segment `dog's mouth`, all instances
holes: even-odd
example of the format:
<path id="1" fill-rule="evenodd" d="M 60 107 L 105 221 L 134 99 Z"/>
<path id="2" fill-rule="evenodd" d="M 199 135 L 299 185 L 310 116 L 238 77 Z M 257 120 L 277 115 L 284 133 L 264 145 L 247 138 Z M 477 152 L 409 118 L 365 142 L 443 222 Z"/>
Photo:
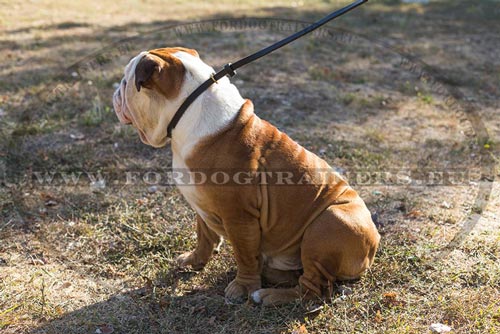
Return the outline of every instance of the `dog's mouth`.
<path id="1" fill-rule="evenodd" d="M 127 113 L 127 109 L 125 100 L 124 96 L 124 91 L 126 86 L 126 82 L 123 78 L 121 83 L 119 87 L 118 87 L 113 95 L 113 107 L 118 118 L 120 122 L 121 123 L 127 125 L 132 124 L 132 120 L 131 119 Z"/>

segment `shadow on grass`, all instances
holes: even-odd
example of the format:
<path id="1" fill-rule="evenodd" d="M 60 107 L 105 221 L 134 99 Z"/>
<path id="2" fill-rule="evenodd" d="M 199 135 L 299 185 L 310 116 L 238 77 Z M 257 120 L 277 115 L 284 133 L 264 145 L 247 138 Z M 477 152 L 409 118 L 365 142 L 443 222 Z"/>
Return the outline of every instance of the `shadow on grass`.
<path id="1" fill-rule="evenodd" d="M 227 305 L 224 300 L 223 291 L 228 281 L 228 275 L 224 274 L 210 279 L 210 287 L 199 287 L 193 286 L 191 290 L 183 295 L 176 295 L 177 285 L 189 283 L 190 279 L 199 274 L 192 272 L 184 272 L 174 269 L 160 275 L 154 282 L 150 282 L 139 288 L 132 289 L 126 292 L 114 295 L 107 299 L 65 314 L 58 318 L 43 324 L 29 332 L 30 334 L 53 333 L 95 333 L 99 327 L 105 333 L 104 327 L 113 328 L 114 333 L 247 333 L 276 333 L 287 328 L 293 321 L 303 321 L 306 315 L 303 307 L 299 303 L 277 308 L 263 308 L 248 302 L 240 305 Z"/>
<path id="2" fill-rule="evenodd" d="M 433 27 L 443 34 L 457 34 L 456 28 L 467 30 L 471 22 L 476 21 L 498 26 L 498 18 L 499 10 L 494 0 L 487 0 L 479 2 L 470 0 L 460 2 L 449 0 L 430 3 L 424 6 L 402 10 L 399 1 L 388 0 L 379 2 L 387 6 L 383 10 L 379 7 L 367 5 L 357 10 L 355 15 L 348 15 L 337 20 L 332 26 L 340 26 L 355 27 L 359 31 L 369 27 L 371 32 L 391 32 L 390 27 L 396 25 L 398 35 L 403 34 L 410 36 L 429 33 L 429 27 L 422 26 L 422 21 L 432 21 Z M 173 20 L 163 20 L 144 23 L 131 23 L 104 28 L 94 27 L 85 23 L 69 21 L 56 24 L 29 27 L 5 31 L 7 34 L 26 33 L 33 29 L 48 31 L 68 31 L 79 28 L 86 28 L 90 30 L 73 35 L 68 35 L 39 38 L 20 42 L 5 40 L 0 46 L 0 51 L 7 51 L 31 50 L 43 53 L 58 50 L 53 60 L 64 60 L 63 68 L 94 52 L 98 48 L 130 37 L 130 32 L 135 32 L 142 40 L 151 32 L 163 27 L 183 23 Z M 0 77 L 0 88 L 10 91 L 15 91 L 21 88 L 27 88 L 44 82 L 53 77 L 56 67 L 49 68 L 45 67 L 34 69 L 28 65 L 25 70 L 5 71 Z M 293 19 L 312 22 L 327 14 L 324 10 L 310 10 L 303 8 L 296 9 L 288 7 L 277 6 L 263 9 L 266 17 Z M 436 18 L 446 18 L 446 24 L 455 26 L 452 30 L 441 29 L 436 26 Z M 228 18 L 228 14 L 200 18 L 206 20 Z M 37 58 L 35 53 L 32 60 L 34 65 L 47 59 Z M 159 42 L 151 39 L 151 45 Z M 233 17 L 245 17 L 237 14 Z M 169 44 L 163 40 L 160 44 Z"/>

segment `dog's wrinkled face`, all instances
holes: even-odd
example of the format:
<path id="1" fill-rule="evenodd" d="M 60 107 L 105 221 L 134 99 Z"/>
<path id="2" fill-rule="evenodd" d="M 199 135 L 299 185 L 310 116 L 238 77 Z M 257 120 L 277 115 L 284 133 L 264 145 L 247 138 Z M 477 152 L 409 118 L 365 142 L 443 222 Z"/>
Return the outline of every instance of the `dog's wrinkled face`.
<path id="1" fill-rule="evenodd" d="M 167 142 L 167 127 L 179 104 L 178 97 L 182 87 L 186 71 L 182 61 L 173 54 L 180 52 L 185 52 L 198 57 L 197 51 L 183 48 L 163 48 L 140 53 L 129 62 L 125 69 L 123 78 L 113 97 L 113 103 L 114 109 L 119 119 L 122 124 L 132 124 L 137 130 L 143 142 L 154 147 L 163 147 Z"/>

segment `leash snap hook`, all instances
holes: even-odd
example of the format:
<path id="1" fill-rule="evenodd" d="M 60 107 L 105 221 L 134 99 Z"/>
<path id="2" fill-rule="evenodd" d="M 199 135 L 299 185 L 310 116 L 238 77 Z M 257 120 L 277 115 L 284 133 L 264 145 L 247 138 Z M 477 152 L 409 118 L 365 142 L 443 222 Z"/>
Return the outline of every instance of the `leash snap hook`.
<path id="1" fill-rule="evenodd" d="M 224 65 L 224 70 L 226 70 L 227 74 L 230 77 L 234 77 L 232 76 L 236 75 L 236 72 L 232 66 L 232 63 L 226 63 L 228 64 Z"/>

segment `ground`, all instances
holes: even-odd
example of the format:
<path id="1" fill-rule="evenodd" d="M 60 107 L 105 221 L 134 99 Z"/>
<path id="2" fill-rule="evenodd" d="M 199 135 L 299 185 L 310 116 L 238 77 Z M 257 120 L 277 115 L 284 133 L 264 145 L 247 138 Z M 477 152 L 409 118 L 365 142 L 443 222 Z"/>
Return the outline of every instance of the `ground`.
<path id="1" fill-rule="evenodd" d="M 181 44 L 198 50 L 204 61 L 218 68 L 289 34 L 295 21 L 313 21 L 347 1 L 164 1 L 0 1 L 0 137 L 0 320 L 1 333 L 426 333 L 432 323 L 448 324 L 455 333 L 496 333 L 500 331 L 500 191 L 498 162 L 500 73 L 500 3 L 496 1 L 431 1 L 427 4 L 405 4 L 397 0 L 374 1 L 328 25 L 332 29 L 302 39 L 244 69 L 233 80 L 245 97 L 252 98 L 259 116 L 270 121 L 310 150 L 325 158 L 351 181 L 371 210 L 383 239 L 373 267 L 357 282 L 337 282 L 332 300 L 321 304 L 298 303 L 276 308 L 263 308 L 250 304 L 226 306 L 222 293 L 236 273 L 230 245 L 226 243 L 205 269 L 198 272 L 177 269 L 174 257 L 195 247 L 194 214 L 175 187 L 144 180 L 125 183 L 126 172 L 167 171 L 171 164 L 170 148 L 155 149 L 144 146 L 133 129 L 119 125 L 111 104 L 113 85 L 120 80 L 125 63 L 140 50 Z M 407 184 L 406 170 L 414 172 L 413 176 L 466 171 L 470 174 L 456 182 Z M 233 26 L 213 23 L 173 32 L 179 23 L 232 18 L 247 25 Z M 84 174 L 80 180 L 65 182 L 61 176 Z M 106 182 L 91 179 L 85 172 L 105 178 Z M 283 19 L 255 21 L 253 17 Z M 53 182 L 44 177 L 55 171 Z M 376 179 L 389 171 L 394 176 Z M 94 60 L 91 70 L 82 70 Z"/>

